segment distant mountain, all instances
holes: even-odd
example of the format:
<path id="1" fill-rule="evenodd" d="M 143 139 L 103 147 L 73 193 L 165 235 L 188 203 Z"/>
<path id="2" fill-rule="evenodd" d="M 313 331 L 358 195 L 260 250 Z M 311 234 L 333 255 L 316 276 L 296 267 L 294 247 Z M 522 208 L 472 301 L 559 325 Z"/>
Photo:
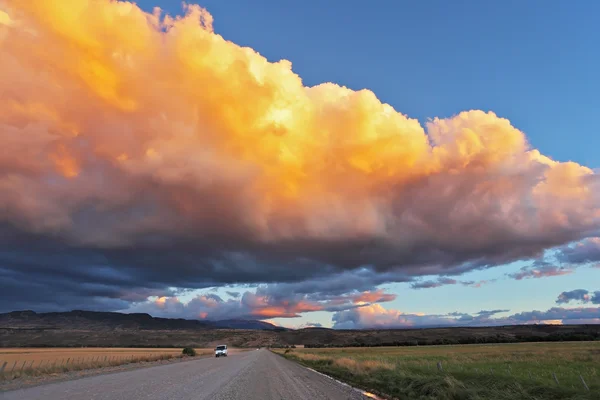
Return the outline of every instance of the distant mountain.
<path id="1" fill-rule="evenodd" d="M 242 320 L 231 319 L 227 320 L 212 321 L 210 322 L 214 327 L 219 328 L 237 329 L 256 330 L 287 330 L 287 328 L 279 327 L 270 323 L 258 320 Z"/>
<path id="2" fill-rule="evenodd" d="M 106 330 L 170 330 L 225 329 L 266 330 L 280 330 L 274 325 L 266 322 L 255 320 L 235 320 L 209 321 L 163 318 L 153 317 L 149 314 L 139 313 L 128 314 L 113 312 L 101 312 L 76 310 L 65 312 L 38 313 L 28 310 L 0 314 L 0 328 L 35 329 Z"/>
<path id="3" fill-rule="evenodd" d="M 600 340 L 600 325 L 527 325 L 484 327 L 457 327 L 401 329 L 343 330 L 314 327 L 296 330 L 281 328 L 263 321 L 241 320 L 210 321 L 158 318 L 145 314 L 127 314 L 106 312 L 77 311 L 54 313 L 36 313 L 32 311 L 17 311 L 0 315 L 0 348 L 16 347 L 181 347 L 211 348 L 220 344 L 226 344 L 231 347 L 279 347 L 289 345 L 303 345 L 309 347 L 323 347 L 404 346 L 483 343 L 508 343 L 512 342 Z"/>

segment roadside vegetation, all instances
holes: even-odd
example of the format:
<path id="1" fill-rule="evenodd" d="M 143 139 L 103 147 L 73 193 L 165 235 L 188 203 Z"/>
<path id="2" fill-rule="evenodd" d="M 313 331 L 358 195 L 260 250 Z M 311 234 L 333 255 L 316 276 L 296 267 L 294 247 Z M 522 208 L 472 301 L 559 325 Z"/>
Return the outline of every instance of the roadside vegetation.
<path id="1" fill-rule="evenodd" d="M 190 347 L 185 347 L 182 352 L 182 355 L 187 356 L 191 356 L 193 357 L 197 355 L 197 353 L 195 349 Z"/>
<path id="2" fill-rule="evenodd" d="M 564 342 L 560 343 L 526 343 L 518 344 L 399 347 L 306 349 L 278 349 L 274 351 L 289 359 L 380 396 L 392 398 L 441 399 L 600 399 L 600 342 Z"/>
<path id="3" fill-rule="evenodd" d="M 208 349 L 201 349 L 185 348 L 183 352 L 172 349 L 122 349 L 83 348 L 79 349 L 0 349 L 0 381 L 8 381 L 20 378 L 59 374 L 75 371 L 80 371 L 138 363 L 148 363 L 160 361 L 179 359 L 196 355 L 201 356 L 209 355 L 213 352 Z"/>

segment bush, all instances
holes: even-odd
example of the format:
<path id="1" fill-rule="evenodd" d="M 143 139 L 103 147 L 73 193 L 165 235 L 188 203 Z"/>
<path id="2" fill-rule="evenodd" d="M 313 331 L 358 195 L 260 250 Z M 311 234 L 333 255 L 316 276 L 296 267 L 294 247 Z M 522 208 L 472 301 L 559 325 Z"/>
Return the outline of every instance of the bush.
<path id="1" fill-rule="evenodd" d="M 190 356 L 196 356 L 196 352 L 194 348 L 189 347 L 185 347 L 182 352 L 183 355 Z"/>

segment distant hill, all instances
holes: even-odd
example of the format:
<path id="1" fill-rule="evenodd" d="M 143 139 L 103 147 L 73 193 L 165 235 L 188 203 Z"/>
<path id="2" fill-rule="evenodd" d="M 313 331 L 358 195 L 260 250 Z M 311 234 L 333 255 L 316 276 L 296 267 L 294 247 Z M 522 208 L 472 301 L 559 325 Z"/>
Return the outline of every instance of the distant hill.
<path id="1" fill-rule="evenodd" d="M 36 313 L 32 311 L 17 311 L 0 315 L 0 347 L 195 347 L 213 347 L 219 344 L 227 344 L 231 347 L 276 347 L 292 345 L 304 345 L 309 347 L 368 346 L 400 346 L 487 343 L 506 343 L 515 342 L 600 340 L 600 325 L 528 325 L 485 327 L 456 327 L 408 329 L 338 330 L 314 327 L 295 330 L 281 328 L 263 321 L 245 320 L 233 320 L 213 321 L 158 318 L 145 314 L 126 314 L 107 312 L 76 311 L 52 313 Z"/>
<path id="2" fill-rule="evenodd" d="M 270 323 L 258 320 L 246 320 L 231 319 L 227 320 L 211 321 L 210 323 L 216 328 L 239 329 L 262 330 L 274 330 L 281 331 L 289 329 L 276 326 Z"/>
<path id="3" fill-rule="evenodd" d="M 101 312 L 76 310 L 65 312 L 38 313 L 29 311 L 16 311 L 0 315 L 0 328 L 37 329 L 64 329 L 79 330 L 83 329 L 106 330 L 182 330 L 215 329 L 223 328 L 230 329 L 244 329 L 279 330 L 280 328 L 267 322 L 255 320 L 232 320 L 214 321 L 159 318 L 143 313 L 134 313 L 128 314 L 113 312 Z"/>

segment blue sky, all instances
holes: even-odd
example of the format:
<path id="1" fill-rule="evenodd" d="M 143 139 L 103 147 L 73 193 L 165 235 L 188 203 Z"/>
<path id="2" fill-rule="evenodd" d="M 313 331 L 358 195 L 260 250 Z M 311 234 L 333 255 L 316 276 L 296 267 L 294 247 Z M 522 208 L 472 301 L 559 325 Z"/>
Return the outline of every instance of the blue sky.
<path id="1" fill-rule="evenodd" d="M 0 298 L 8 309 L 55 311 L 77 307 L 101 310 L 149 312 L 154 315 L 193 318 L 252 318 L 269 309 L 295 318 L 271 318 L 275 323 L 295 327 L 310 323 L 339 327 L 402 326 L 453 324 L 459 312 L 465 321 L 483 310 L 498 319 L 479 319 L 475 323 L 519 323 L 535 321 L 600 322 L 600 192 L 597 173 L 585 175 L 580 167 L 552 163 L 519 147 L 519 134 L 488 114 L 457 114 L 471 110 L 491 111 L 524 133 L 531 146 L 557 162 L 571 161 L 596 171 L 600 166 L 600 135 L 595 118 L 600 105 L 600 56 L 598 52 L 600 3 L 545 1 L 391 1 L 367 2 L 195 0 L 214 17 L 214 32 L 233 44 L 220 43 L 194 23 L 179 27 L 181 35 L 152 30 L 139 9 L 118 8 L 109 0 L 90 3 L 80 0 L 75 19 L 48 4 L 46 13 L 17 2 L 0 15 L 0 43 L 13 43 L 0 49 L 7 77 L 0 89 L 15 107 L 0 116 L 0 138 L 13 150 L 0 155 L 0 199 L 8 214 L 0 214 Z M 212 124 L 211 113 L 249 119 L 255 105 L 243 98 L 244 82 L 259 81 L 236 46 L 247 46 L 273 62 L 288 59 L 306 87 L 331 82 L 356 90 L 367 89 L 397 111 L 422 123 L 438 117 L 467 131 L 494 156 L 504 157 L 503 140 L 514 145 L 512 163 L 487 166 L 485 156 L 474 161 L 465 155 L 471 149 L 456 133 L 446 151 L 454 155 L 440 171 L 408 176 L 415 181 L 390 178 L 374 189 L 350 169 L 348 186 L 313 175 L 323 188 L 316 198 L 302 197 L 292 205 L 257 201 L 271 198 L 263 193 L 253 198 L 256 177 L 239 169 L 241 165 L 269 170 L 262 164 L 248 166 L 241 157 L 217 158 L 224 151 L 212 139 L 229 136 L 235 124 Z M 328 112 L 348 111 L 326 127 L 343 137 L 367 100 L 349 95 Z M 183 3 L 169 0 L 140 0 L 136 2 L 146 14 L 157 6 L 169 15 L 183 15 Z M 402 123 L 391 151 L 410 147 L 413 132 Z M 28 175 L 42 167 L 23 164 L 39 158 L 57 161 L 46 175 Z M 239 60 L 237 74 L 224 79 L 214 64 Z M 184 48 L 192 62 L 169 47 L 168 35 L 196 45 Z M 29 31 L 43 31 L 44 42 L 29 42 L 28 35 L 12 35 L 28 23 Z M 206 60 L 210 44 L 236 56 Z M 284 87 L 305 102 L 312 100 L 301 85 Z M 48 133 L 69 131 L 50 146 L 45 142 Z M 284 134 L 274 149 L 294 151 Z M 368 153 L 389 162 L 374 141 Z M 259 89 L 256 104 L 267 104 L 272 98 Z M 259 142 L 273 133 L 265 129 L 251 139 Z M 116 81 L 130 98 L 111 104 L 120 95 Z M 360 293 L 380 293 L 365 305 Z M 322 154 L 336 154 L 337 148 L 324 145 Z M 43 115 L 24 114 L 23 110 L 47 110 Z M 318 138 L 314 132 L 302 131 L 300 136 Z M 263 238 L 265 225 L 275 236 Z M 31 142 L 11 141 L 16 137 L 27 137 Z M 283 184 L 266 179 L 267 187 Z M 101 47 L 111 56 L 97 56 Z"/>
<path id="2" fill-rule="evenodd" d="M 251 47 L 272 61 L 288 58 L 306 86 L 331 81 L 358 90 L 366 87 L 399 111 L 423 122 L 430 118 L 451 116 L 463 110 L 475 109 L 490 110 L 510 120 L 519 129 L 525 132 L 532 146 L 556 160 L 577 162 L 592 168 L 599 168 L 600 133 L 594 119 L 600 106 L 600 55 L 593 50 L 600 39 L 596 16 L 600 11 L 600 4 L 594 2 L 522 1 L 487 2 L 471 1 L 448 2 L 440 1 L 407 2 L 385 1 L 374 3 L 353 0 L 342 3 L 314 1 L 294 2 L 256 1 L 251 4 L 242 0 L 207 0 L 199 3 L 215 17 L 215 32 L 240 45 Z M 431 289 L 413 290 L 408 283 L 383 284 L 399 297 L 385 306 L 411 312 L 441 314 L 455 311 L 476 312 L 482 309 L 509 309 L 516 312 L 553 307 L 558 293 L 600 281 L 600 269 L 583 268 L 570 275 L 516 281 L 505 276 L 528 264 L 524 262 L 466 274 L 465 280 L 500 280 L 481 289 L 452 285 Z M 298 325 L 310 320 L 329 327 L 331 315 L 327 313 L 312 313 L 295 320 L 275 319 L 281 325 Z M 170 1 L 142 0 L 137 3 L 148 10 L 157 5 L 168 13 L 180 13 L 179 3 Z M 219 293 L 227 297 L 223 289 Z"/>

